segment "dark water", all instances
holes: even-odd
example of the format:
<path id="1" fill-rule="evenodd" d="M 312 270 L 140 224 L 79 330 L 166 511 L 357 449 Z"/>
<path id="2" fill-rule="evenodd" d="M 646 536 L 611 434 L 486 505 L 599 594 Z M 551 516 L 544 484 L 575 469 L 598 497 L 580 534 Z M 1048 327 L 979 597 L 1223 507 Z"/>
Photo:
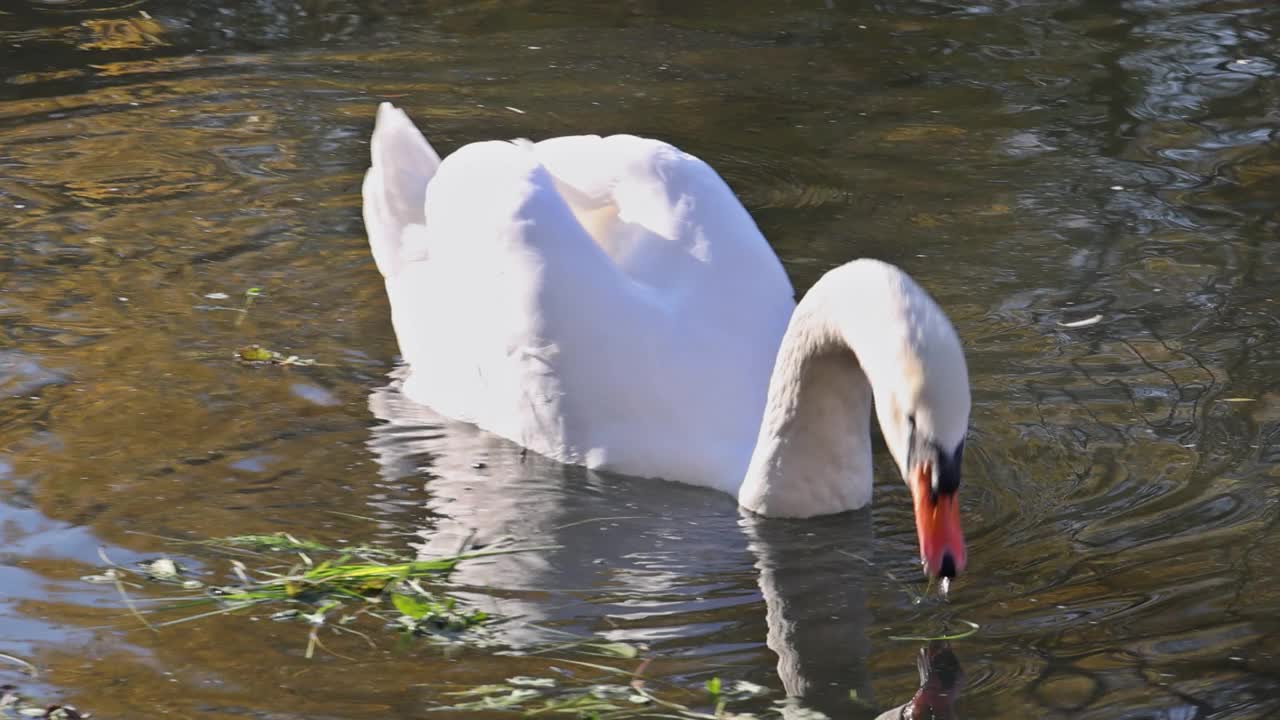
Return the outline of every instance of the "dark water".
<path id="1" fill-rule="evenodd" d="M 0 652 L 36 663 L 40 679 L 5 673 L 0 680 L 116 718 L 418 718 L 453 689 L 551 670 L 549 659 L 334 635 L 311 661 L 300 626 L 227 616 L 150 633 L 125 611 L 115 589 L 79 581 L 102 567 L 99 544 L 120 564 L 168 552 L 195 568 L 225 567 L 225 559 L 163 540 L 273 531 L 431 550 L 508 534 L 565 548 L 470 566 L 456 578 L 478 602 L 558 630 L 647 644 L 651 675 L 695 691 L 712 674 L 789 691 L 835 717 L 875 715 L 848 702 L 848 690 L 886 710 L 916 693 L 918 643 L 889 640 L 967 618 L 983 629 L 952 647 L 965 675 L 957 710 L 964 717 L 1235 719 L 1280 716 L 1280 306 L 1280 80 L 1280 8 L 1263 0 L 636 2 L 119 2 L 26 0 L 0 12 L 0 484 Z M 907 493 L 881 452 L 874 510 L 805 524 L 741 519 L 731 498 L 695 488 L 606 477 L 547 463 L 469 429 L 442 425 L 387 388 L 397 356 L 383 291 L 363 238 L 358 192 L 377 100 L 405 105 L 443 152 L 475 139 L 623 131 L 660 136 L 708 159 L 743 197 L 801 289 L 842 261 L 867 254 L 906 266 L 946 305 L 967 345 L 976 400 L 964 495 L 971 563 L 948 604 L 915 605 L 894 577 L 918 580 Z M 331 367 L 255 369 L 235 364 L 231 352 L 248 341 L 317 359 Z M 530 625 L 508 626 L 502 641 L 526 647 L 544 640 Z M 233 311 L 248 287 L 264 292 L 246 316 Z"/>

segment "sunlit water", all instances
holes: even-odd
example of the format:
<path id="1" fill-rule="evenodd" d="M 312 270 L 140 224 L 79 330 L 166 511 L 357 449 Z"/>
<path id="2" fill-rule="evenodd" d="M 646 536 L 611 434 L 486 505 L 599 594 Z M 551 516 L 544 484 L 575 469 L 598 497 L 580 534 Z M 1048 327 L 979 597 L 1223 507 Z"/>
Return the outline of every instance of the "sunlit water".
<path id="1" fill-rule="evenodd" d="M 0 650 L 42 667 L 41 678 L 0 677 L 107 717 L 420 718 L 450 690 L 550 670 L 544 659 L 334 635 L 311 661 L 299 625 L 225 616 L 150 633 L 126 612 L 114 588 L 80 582 L 103 565 L 97 546 L 121 564 L 167 552 L 197 570 L 226 566 L 223 558 L 165 540 L 284 530 L 326 541 L 377 542 L 427 553 L 509 535 L 563 549 L 466 566 L 455 578 L 478 604 L 531 621 L 504 629 L 504 644 L 537 648 L 544 628 L 646 644 L 650 675 L 693 689 L 711 676 L 754 681 L 840 717 L 893 708 L 916 694 L 919 642 L 890 640 L 978 623 L 981 631 L 951 646 L 963 671 L 962 717 L 1260 719 L 1280 713 L 1280 505 L 1280 153 L 1279 10 L 1262 0 L 756 2 L 442 3 L 328 1 L 195 3 L 26 0 L 0 13 L 0 490 Z M 468 428 L 443 424 L 394 391 L 395 347 L 380 279 L 365 247 L 357 197 L 377 100 L 405 105 L 443 152 L 481 138 L 631 131 L 670 140 L 717 166 L 761 224 L 801 290 L 828 268 L 863 254 L 903 264 L 946 306 L 967 344 L 975 401 L 963 496 L 971 564 L 945 601 L 914 602 L 920 582 L 907 493 L 881 452 L 874 509 L 807 523 L 741 518 L 731 498 L 695 488 L 602 476 L 551 464 Z M 323 362 L 324 368 L 247 368 L 231 359 L 249 341 Z M 237 312 L 249 287 L 263 290 L 247 314 Z"/>

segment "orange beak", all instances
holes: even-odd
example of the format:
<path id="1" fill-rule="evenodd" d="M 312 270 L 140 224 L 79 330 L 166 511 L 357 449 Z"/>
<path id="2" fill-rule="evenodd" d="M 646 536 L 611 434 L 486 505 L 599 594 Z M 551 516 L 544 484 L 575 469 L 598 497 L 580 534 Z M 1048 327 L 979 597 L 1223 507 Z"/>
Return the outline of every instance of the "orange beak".
<path id="1" fill-rule="evenodd" d="M 958 498 L 956 493 L 933 493 L 932 488 L 932 468 L 930 463 L 924 462 L 914 468 L 910 486 L 913 494 L 915 518 L 922 561 L 926 575 L 938 577 L 955 577 L 965 568 L 967 558 L 960 521 Z"/>

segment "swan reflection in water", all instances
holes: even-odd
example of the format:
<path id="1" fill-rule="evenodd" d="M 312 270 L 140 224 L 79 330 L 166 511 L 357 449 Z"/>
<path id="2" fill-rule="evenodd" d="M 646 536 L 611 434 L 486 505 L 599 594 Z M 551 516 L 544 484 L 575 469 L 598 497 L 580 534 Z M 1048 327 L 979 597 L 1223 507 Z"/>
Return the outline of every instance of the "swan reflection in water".
<path id="1" fill-rule="evenodd" d="M 895 717 L 904 720 L 944 720 L 957 717 L 954 704 L 963 688 L 963 673 L 960 663 L 948 641 L 935 640 L 919 650 L 917 663 L 920 677 L 920 688 L 910 701 L 901 706 L 881 715 L 877 720 L 888 720 Z"/>
<path id="2" fill-rule="evenodd" d="M 727 665 L 760 666 L 760 637 L 777 656 L 777 673 L 786 694 L 833 717 L 876 717 L 865 704 L 872 699 L 867 585 L 885 579 L 866 559 L 873 540 L 868 510 L 800 521 L 764 518 L 739 511 L 733 498 L 714 491 L 655 480 L 615 477 L 553 462 L 468 425 L 448 421 L 399 394 L 395 384 L 373 391 L 368 404 L 381 423 L 373 428 L 369 445 L 379 463 L 382 480 L 393 489 L 426 478 L 423 502 L 407 512 L 421 512 L 418 548 L 423 556 L 452 554 L 465 545 L 484 547 L 509 536 L 529 544 L 558 546 L 558 550 L 497 556 L 460 565 L 452 577 L 483 608 L 521 621 L 500 624 L 501 641 L 520 647 L 564 639 L 565 632 L 658 646 L 686 672 Z M 933 643 L 920 651 L 921 689 L 910 702 L 878 715 L 882 718 L 949 718 L 960 683 L 959 663 L 946 643 Z M 778 683 L 767 676 L 749 676 L 752 681 L 776 688 Z M 755 609 L 763 595 L 764 617 Z M 404 515 L 404 504 L 389 509 Z"/>

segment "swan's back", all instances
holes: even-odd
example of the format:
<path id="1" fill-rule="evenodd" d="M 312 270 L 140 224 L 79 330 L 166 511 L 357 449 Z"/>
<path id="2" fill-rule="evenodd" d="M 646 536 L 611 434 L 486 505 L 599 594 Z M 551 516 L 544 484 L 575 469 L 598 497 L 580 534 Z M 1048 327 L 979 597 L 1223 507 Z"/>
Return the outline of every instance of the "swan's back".
<path id="1" fill-rule="evenodd" d="M 365 217 L 373 254 L 386 280 L 398 342 L 412 373 L 404 392 L 444 415 L 471 422 L 557 460 L 638 475 L 656 476 L 735 491 L 750 458 L 777 347 L 793 307 L 792 289 L 775 255 L 733 193 L 707 164 L 662 142 L 624 135 L 563 137 L 538 143 L 490 141 L 465 146 L 441 161 L 402 112 L 386 104 L 380 108 L 364 190 Z"/>

